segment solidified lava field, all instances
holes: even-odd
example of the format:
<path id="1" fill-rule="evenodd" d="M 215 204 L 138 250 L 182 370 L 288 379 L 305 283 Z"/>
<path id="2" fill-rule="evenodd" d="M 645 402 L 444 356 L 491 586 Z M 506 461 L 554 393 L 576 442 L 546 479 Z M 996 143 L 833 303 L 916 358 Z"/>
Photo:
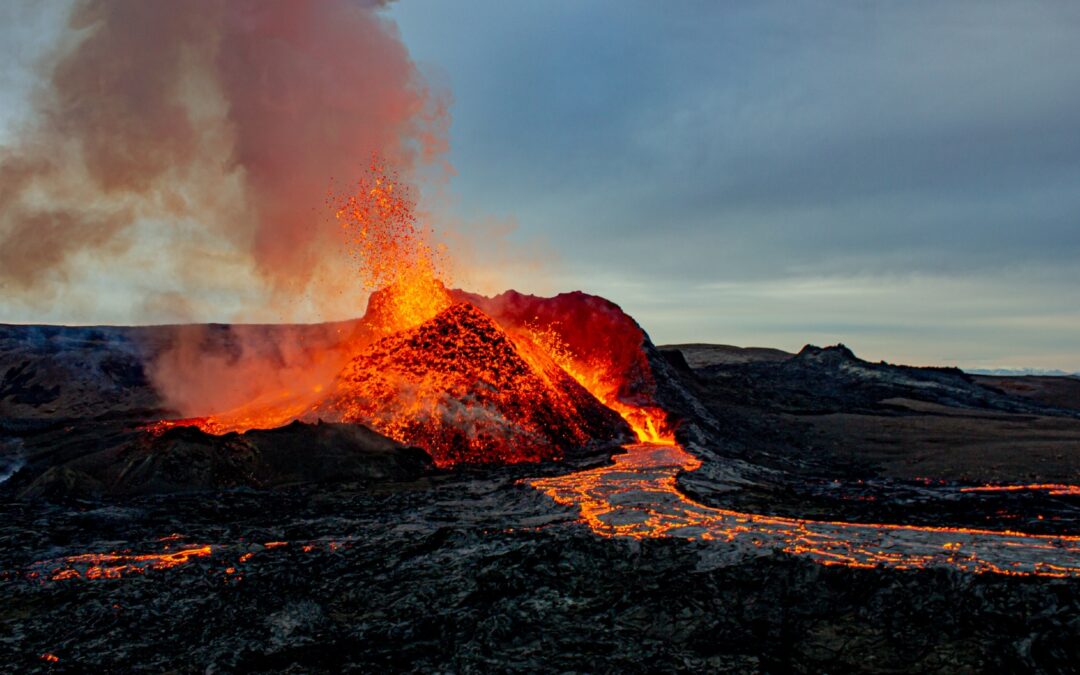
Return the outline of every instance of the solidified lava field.
<path id="1" fill-rule="evenodd" d="M 1051 398 L 1019 394 L 952 370 L 869 364 L 840 346 L 789 354 L 694 345 L 659 348 L 612 303 L 579 293 L 544 299 L 510 293 L 495 299 L 455 292 L 433 322 L 341 351 L 341 376 L 321 394 L 210 418 L 179 419 L 153 388 L 148 370 L 180 329 L 0 327 L 0 664 L 10 672 L 368 672 L 372 671 L 783 672 L 1071 672 L 1080 658 L 1080 413 L 1057 388 Z M 400 374 L 379 411 L 358 406 L 353 381 L 366 370 Z M 297 329 L 354 340 L 354 327 L 260 328 L 267 344 L 295 338 Z M 246 327 L 207 330 L 203 349 L 228 353 Z M 522 439 L 551 451 L 516 456 L 509 440 Z M 478 367 L 496 358 L 511 365 L 502 381 Z M 275 420 L 268 428 L 243 423 L 256 412 Z M 493 414 L 514 432 L 499 437 Z M 973 450 L 971 429 L 991 452 Z"/>

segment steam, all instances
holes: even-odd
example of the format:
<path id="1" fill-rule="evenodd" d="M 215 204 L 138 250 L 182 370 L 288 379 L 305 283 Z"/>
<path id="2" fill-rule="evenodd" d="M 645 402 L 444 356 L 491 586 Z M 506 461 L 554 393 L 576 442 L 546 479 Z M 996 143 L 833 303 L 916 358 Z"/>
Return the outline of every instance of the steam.
<path id="1" fill-rule="evenodd" d="M 259 280 L 264 305 L 305 296 L 318 306 L 342 302 L 341 290 L 350 285 L 337 271 L 346 269 L 335 225 L 322 208 L 331 180 L 350 182 L 376 152 L 408 180 L 425 170 L 446 172 L 447 96 L 433 94 L 413 64 L 392 23 L 378 12 L 379 2 L 349 0 L 80 0 L 73 7 L 64 39 L 41 65 L 44 85 L 33 101 L 34 115 L 18 133 L 18 143 L 0 149 L 0 287 L 27 304 L 47 304 L 56 293 L 72 292 L 71 281 L 87 264 L 134 266 L 169 281 L 169 290 L 149 290 L 137 310 L 161 318 L 186 320 L 215 311 L 208 301 L 238 286 L 237 279 Z"/>

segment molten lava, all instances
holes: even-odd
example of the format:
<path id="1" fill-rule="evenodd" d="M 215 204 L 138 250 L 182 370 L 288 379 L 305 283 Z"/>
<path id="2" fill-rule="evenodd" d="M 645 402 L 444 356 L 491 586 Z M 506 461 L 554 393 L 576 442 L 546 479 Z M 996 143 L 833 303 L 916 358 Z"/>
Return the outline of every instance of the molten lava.
<path id="1" fill-rule="evenodd" d="M 398 441 L 425 447 L 441 467 L 458 463 L 534 461 L 557 458 L 572 448 L 620 439 L 627 423 L 642 442 L 674 443 L 665 413 L 653 401 L 655 386 L 644 350 L 646 338 L 639 326 L 611 302 L 579 293 L 544 299 L 509 292 L 493 299 L 447 289 L 443 252 L 429 241 L 430 232 L 418 226 L 409 190 L 375 160 L 353 194 L 330 200 L 356 263 L 359 283 L 370 295 L 360 330 L 351 332 L 346 351 L 352 355 L 333 381 L 312 387 L 266 392 L 237 408 L 208 416 L 158 422 L 147 428 L 156 433 L 178 425 L 194 425 L 211 435 L 282 426 L 296 419 L 361 422 Z"/>
<path id="2" fill-rule="evenodd" d="M 486 462 L 512 463 L 558 458 L 567 450 L 598 440 L 614 441 L 623 437 L 620 418 L 600 404 L 539 349 L 508 336 L 492 320 L 468 303 L 453 305 L 419 327 L 384 338 L 356 356 L 343 371 L 328 398 L 317 407 L 319 416 L 364 423 L 396 440 L 426 448 L 439 466 Z"/>
<path id="3" fill-rule="evenodd" d="M 159 432 L 176 425 L 194 425 L 211 434 L 281 426 L 296 419 L 362 423 L 398 441 L 425 448 L 441 467 L 461 463 L 509 463 L 557 459 L 573 448 L 622 438 L 624 421 L 642 442 L 674 444 L 664 411 L 651 403 L 655 386 L 644 350 L 646 337 L 639 327 L 613 304 L 580 293 L 544 299 L 508 293 L 493 300 L 437 287 L 452 304 L 418 325 L 381 336 L 388 326 L 406 325 L 399 313 L 400 289 L 389 287 L 372 293 L 364 323 L 372 325 L 372 337 L 355 341 L 355 354 L 332 383 L 312 392 L 274 392 L 232 411 L 202 418 L 158 422 L 149 429 Z M 527 320 L 506 309 L 506 298 L 527 298 Z M 478 303 L 494 311 L 496 318 L 476 307 Z M 409 314 L 409 322 L 421 315 Z"/>
<path id="4" fill-rule="evenodd" d="M 863 568 L 917 569 L 931 567 L 950 567 L 968 572 L 1067 578 L 1080 578 L 1080 536 L 1050 536 L 960 528 L 818 521 L 762 515 L 708 507 L 691 500 L 679 490 L 675 480 L 679 472 L 697 469 L 701 462 L 681 447 L 641 444 L 628 447 L 626 454 L 615 457 L 613 465 L 570 474 L 534 480 L 529 483 L 560 504 L 579 508 L 582 520 L 599 536 L 640 538 L 676 537 L 712 541 L 746 553 L 778 551 L 809 558 L 821 564 Z"/>
<path id="5" fill-rule="evenodd" d="M 374 158 L 368 172 L 358 183 L 354 193 L 333 201 L 335 217 L 342 228 L 363 290 L 372 293 L 382 290 L 378 304 L 373 308 L 370 302 L 366 320 L 376 335 L 387 335 L 414 327 L 428 320 L 452 303 L 445 284 L 447 279 L 441 250 L 430 244 L 427 232 L 417 224 L 413 200 L 407 187 Z"/>
<path id="6" fill-rule="evenodd" d="M 675 441 L 667 423 L 667 414 L 656 406 L 638 406 L 627 404 L 620 399 L 620 389 L 624 384 L 617 364 L 607 355 L 596 355 L 588 359 L 577 356 L 577 352 L 567 343 L 561 332 L 557 329 L 558 323 L 544 325 L 528 324 L 519 329 L 531 338 L 533 343 L 543 348 L 546 354 L 565 371 L 606 406 L 620 415 L 632 427 L 639 442 L 674 446 Z"/>
<path id="7" fill-rule="evenodd" d="M 1052 484 L 991 485 L 987 485 L 961 488 L 959 492 L 970 493 L 1024 492 L 1043 492 L 1055 496 L 1080 496 L 1080 485 L 1050 483 Z"/>
<path id="8" fill-rule="evenodd" d="M 562 294 L 551 298 L 542 298 L 510 291 L 491 298 L 455 290 L 455 298 L 472 302 L 512 334 L 521 335 L 544 350 L 548 356 L 605 405 L 620 414 L 635 432 L 639 441 L 667 445 L 675 444 L 673 432 L 666 412 L 656 404 L 656 384 L 646 352 L 647 338 L 640 326 L 616 305 L 605 299 L 579 292 Z"/>
<path id="9" fill-rule="evenodd" d="M 194 546 L 160 553 L 146 554 L 135 554 L 128 552 L 90 553 L 70 556 L 62 560 L 62 566 L 52 569 L 48 574 L 48 579 L 56 581 L 74 578 L 95 579 L 114 579 L 133 574 L 142 574 L 150 570 L 166 569 L 185 564 L 196 558 L 203 558 L 211 555 L 211 546 Z M 48 561 L 38 566 L 48 566 Z"/>

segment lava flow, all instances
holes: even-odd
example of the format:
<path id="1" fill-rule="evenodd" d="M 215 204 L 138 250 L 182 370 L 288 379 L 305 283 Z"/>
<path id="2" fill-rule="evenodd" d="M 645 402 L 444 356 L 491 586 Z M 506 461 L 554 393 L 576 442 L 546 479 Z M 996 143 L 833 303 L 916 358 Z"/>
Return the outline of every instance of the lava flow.
<path id="1" fill-rule="evenodd" d="M 164 543 L 160 552 L 135 554 L 129 551 L 114 551 L 107 553 L 86 553 L 35 562 L 26 573 L 28 579 L 50 581 L 120 579 L 158 570 L 168 570 L 202 559 L 216 558 L 219 562 L 210 569 L 224 574 L 225 580 L 233 582 L 242 580 L 242 567 L 257 555 L 291 546 L 288 541 L 270 541 L 259 544 L 205 545 L 187 545 L 174 549 L 180 535 L 171 535 L 158 540 Z M 323 550 L 333 552 L 352 542 L 349 537 L 339 540 L 318 539 L 295 543 L 295 548 L 302 553 Z"/>
<path id="2" fill-rule="evenodd" d="M 134 574 L 142 574 L 150 570 L 168 569 L 191 562 L 193 559 L 209 557 L 212 551 L 210 546 L 194 546 L 160 553 L 144 554 L 136 554 L 128 552 L 90 553 L 66 557 L 59 567 L 47 561 L 36 565 L 41 568 L 54 567 L 46 573 L 49 580 L 56 581 L 75 578 L 94 579 L 115 579 Z"/>
<path id="3" fill-rule="evenodd" d="M 1053 496 L 1080 496 L 1080 485 L 1062 484 L 1031 484 L 1009 485 L 986 485 L 960 488 L 960 492 L 967 493 L 1032 492 L 1044 492 Z"/>
<path id="4" fill-rule="evenodd" d="M 707 507 L 688 499 L 675 485 L 678 472 L 698 468 L 700 461 L 680 447 L 641 444 L 628 447 L 628 453 L 615 457 L 613 465 L 567 475 L 534 480 L 529 483 L 560 504 L 579 508 L 582 520 L 599 536 L 640 538 L 677 537 L 724 542 L 744 551 L 778 551 L 808 557 L 822 564 L 869 568 L 914 569 L 932 567 L 950 567 L 971 572 L 987 572 L 1019 576 L 1080 577 L 1080 536 L 1042 536 L 961 528 L 846 523 L 766 516 Z"/>
<path id="5" fill-rule="evenodd" d="M 809 557 L 823 564 L 906 569 L 945 565 L 968 571 L 1023 575 L 1080 576 L 1080 537 L 1052 537 L 956 528 L 871 525 L 781 518 L 710 508 L 689 500 L 676 487 L 677 472 L 698 468 L 699 461 L 676 444 L 665 411 L 656 404 L 656 387 L 644 332 L 629 316 L 607 300 L 577 292 L 543 299 L 510 291 L 492 298 L 449 289 L 440 251 L 416 223 L 411 196 L 375 163 L 355 194 L 332 204 L 356 260 L 359 279 L 370 295 L 361 330 L 350 335 L 349 356 L 333 381 L 307 391 L 266 393 L 236 410 L 197 419 L 159 422 L 152 430 L 190 423 L 212 434 L 283 425 L 295 419 L 359 422 L 401 442 L 424 447 L 441 467 L 464 463 L 509 463 L 560 458 L 575 447 L 629 440 L 631 429 L 639 442 L 608 467 L 531 482 L 559 503 L 578 507 L 585 522 L 599 535 L 641 537 L 677 536 L 723 541 L 752 550 L 777 550 Z M 1052 494 L 1074 494 L 1072 486 L 985 486 L 972 491 L 1047 490 Z M 132 564 L 125 557 L 108 563 Z"/>

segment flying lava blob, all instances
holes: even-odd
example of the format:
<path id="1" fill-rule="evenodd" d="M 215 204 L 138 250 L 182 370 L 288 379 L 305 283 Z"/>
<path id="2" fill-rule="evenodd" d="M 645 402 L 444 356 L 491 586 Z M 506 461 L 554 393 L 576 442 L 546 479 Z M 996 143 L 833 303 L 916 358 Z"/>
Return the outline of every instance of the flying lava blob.
<path id="1" fill-rule="evenodd" d="M 430 232 L 419 225 L 415 213 L 415 202 L 408 187 L 382 165 L 377 158 L 373 158 L 367 173 L 359 180 L 353 193 L 329 199 L 335 218 L 342 228 L 360 285 L 368 293 L 382 292 L 370 300 L 365 320 L 371 330 L 378 335 L 386 335 L 414 327 L 428 320 L 450 305 L 452 301 L 446 289 L 448 278 L 444 251 L 430 242 Z"/>

